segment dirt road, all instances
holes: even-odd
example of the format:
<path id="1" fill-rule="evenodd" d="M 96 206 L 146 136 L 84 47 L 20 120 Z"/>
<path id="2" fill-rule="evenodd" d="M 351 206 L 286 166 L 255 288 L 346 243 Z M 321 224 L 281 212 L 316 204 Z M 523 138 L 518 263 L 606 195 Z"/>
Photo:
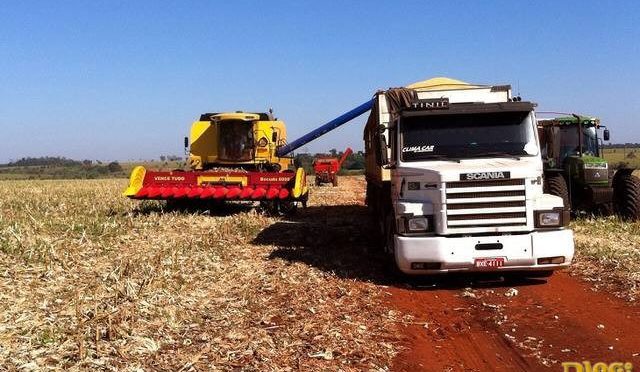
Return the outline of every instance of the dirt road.
<path id="1" fill-rule="evenodd" d="M 396 357 L 392 370 L 401 371 L 430 370 L 472 370 L 479 371 L 494 370 L 513 371 L 562 370 L 561 363 L 569 361 L 614 362 L 630 362 L 640 365 L 640 309 L 617 298 L 591 290 L 588 284 L 565 273 L 558 273 L 550 279 L 513 282 L 475 281 L 471 278 L 456 278 L 433 283 L 411 283 L 405 286 L 388 288 L 388 305 L 413 315 L 415 322 L 406 326 L 405 349 Z"/>
<path id="2" fill-rule="evenodd" d="M 595 291 L 590 283 L 579 277 L 560 271 L 549 279 L 505 280 L 488 277 L 453 276 L 437 280 L 397 278 L 390 278 L 383 268 L 384 256 L 363 265 L 360 254 L 372 252 L 359 252 L 359 247 L 372 246 L 371 231 L 366 231 L 366 225 L 357 224 L 358 228 L 348 231 L 349 241 L 338 239 L 341 243 L 331 249 L 339 258 L 340 266 L 328 266 L 342 276 L 374 282 L 384 289 L 387 308 L 410 317 L 398 326 L 397 334 L 402 335 L 401 350 L 390 369 L 394 371 L 439 370 L 514 371 L 563 370 L 561 362 L 629 362 L 640 366 L 640 307 L 601 291 Z M 334 226 L 352 226 L 368 214 L 359 207 L 352 206 L 338 211 Z M 362 181 L 358 179 L 346 179 L 351 188 L 358 188 Z M 317 192 L 331 193 L 331 189 L 322 189 Z M 303 260 L 321 267 L 314 260 Z M 310 233 L 306 230 L 299 232 L 298 236 Z"/>

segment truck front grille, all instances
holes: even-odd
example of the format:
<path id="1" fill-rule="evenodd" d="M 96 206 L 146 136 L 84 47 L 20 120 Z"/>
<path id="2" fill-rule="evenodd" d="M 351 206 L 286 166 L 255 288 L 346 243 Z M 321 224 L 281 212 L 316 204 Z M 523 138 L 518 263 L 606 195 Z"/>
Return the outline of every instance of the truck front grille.
<path id="1" fill-rule="evenodd" d="M 490 227 L 499 226 L 525 226 L 527 222 L 525 179 L 509 179 L 505 180 L 467 181 L 445 182 L 447 226 L 449 228 Z"/>

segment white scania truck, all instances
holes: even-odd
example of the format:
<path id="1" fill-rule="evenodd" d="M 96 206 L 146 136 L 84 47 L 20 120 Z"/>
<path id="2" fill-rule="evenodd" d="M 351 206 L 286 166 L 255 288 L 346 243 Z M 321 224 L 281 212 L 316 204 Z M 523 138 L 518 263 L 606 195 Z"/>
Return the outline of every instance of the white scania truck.
<path id="1" fill-rule="evenodd" d="M 364 134 L 366 159 L 367 203 L 380 223 L 380 231 L 384 237 L 384 250 L 394 256 L 398 269 L 407 274 L 428 274 L 473 271 L 515 271 L 527 276 L 550 276 L 554 270 L 570 265 L 574 252 L 573 233 L 567 227 L 570 215 L 561 198 L 543 193 L 543 169 L 533 104 L 512 96 L 510 86 L 473 85 L 447 78 L 435 78 L 406 87 L 377 92 Z"/>

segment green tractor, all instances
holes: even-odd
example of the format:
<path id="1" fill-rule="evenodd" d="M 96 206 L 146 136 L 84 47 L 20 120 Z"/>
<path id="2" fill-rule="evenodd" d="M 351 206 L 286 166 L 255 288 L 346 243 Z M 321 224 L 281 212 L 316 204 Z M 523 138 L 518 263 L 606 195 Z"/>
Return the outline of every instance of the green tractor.
<path id="1" fill-rule="evenodd" d="M 598 130 L 603 129 L 603 141 L 609 141 L 609 132 L 597 118 L 572 114 L 572 115 L 549 119 L 538 119 L 538 128 L 544 164 L 544 192 L 562 197 L 566 206 L 570 206 L 574 215 L 580 213 L 592 213 L 600 215 L 608 215 L 615 213 L 625 220 L 636 220 L 640 218 L 640 180 L 631 174 L 636 169 L 625 167 L 612 170 L 603 156 L 601 147 L 602 141 L 598 135 Z"/>

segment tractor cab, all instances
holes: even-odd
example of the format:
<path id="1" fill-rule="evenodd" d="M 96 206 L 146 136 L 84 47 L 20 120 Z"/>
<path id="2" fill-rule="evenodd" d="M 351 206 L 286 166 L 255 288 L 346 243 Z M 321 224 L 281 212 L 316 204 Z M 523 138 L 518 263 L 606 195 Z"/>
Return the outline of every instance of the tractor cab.
<path id="1" fill-rule="evenodd" d="M 600 125 L 600 119 L 593 117 L 575 115 L 550 119 L 538 119 L 538 128 L 543 158 L 547 170 L 554 170 L 567 172 L 573 181 L 579 184 L 605 185 L 609 183 L 608 165 L 601 152 L 601 139 L 598 134 L 598 130 L 605 127 Z M 609 140 L 609 133 L 606 128 L 603 134 L 604 140 Z"/>
<path id="2" fill-rule="evenodd" d="M 603 156 L 601 143 L 610 139 L 609 131 L 601 124 L 597 117 L 574 115 L 548 119 L 538 119 L 538 132 L 542 149 L 544 169 L 544 192 L 562 197 L 565 206 L 569 206 L 574 214 L 583 212 L 607 215 L 614 213 L 625 219 L 636 220 L 640 218 L 640 180 L 633 175 L 634 168 L 610 169 Z M 603 129 L 602 140 L 599 135 L 599 129 Z"/>

